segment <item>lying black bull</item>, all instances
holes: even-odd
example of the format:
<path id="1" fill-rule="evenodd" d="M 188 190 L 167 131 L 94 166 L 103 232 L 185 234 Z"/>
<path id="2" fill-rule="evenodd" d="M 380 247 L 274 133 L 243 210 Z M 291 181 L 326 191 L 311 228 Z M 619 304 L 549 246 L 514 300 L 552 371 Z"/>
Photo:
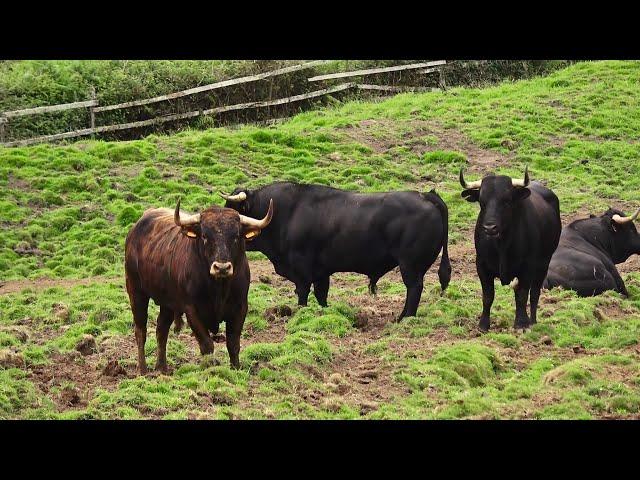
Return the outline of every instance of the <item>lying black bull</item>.
<path id="1" fill-rule="evenodd" d="M 405 305 L 398 318 L 415 315 L 423 288 L 423 277 L 442 249 L 442 258 L 438 272 L 442 289 L 446 289 L 449 282 L 451 269 L 447 251 L 448 225 L 448 211 L 445 204 L 436 193 L 400 192 L 363 194 L 344 191 L 324 186 L 279 182 L 254 190 L 236 189 L 232 195 L 225 196 L 226 205 L 248 216 L 265 210 L 268 200 L 272 197 L 278 206 L 270 227 L 252 242 L 247 248 L 264 253 L 273 264 L 277 273 L 295 283 L 299 305 L 306 305 L 311 286 L 320 305 L 326 306 L 330 275 L 336 272 L 355 272 L 367 275 L 370 279 L 370 292 L 375 293 L 377 280 L 398 265 L 407 289 Z"/>
<path id="2" fill-rule="evenodd" d="M 621 211 L 609 208 L 601 217 L 594 216 L 575 221 L 563 228 L 558 247 L 551 260 L 544 288 L 551 288 L 558 286 L 576 291 L 580 296 L 589 296 L 598 295 L 607 290 L 614 290 L 628 297 L 625 285 L 614 264 L 625 262 L 632 254 L 640 254 L 640 237 L 633 223 L 640 213 L 640 208 L 632 217 L 626 217 Z"/>
<path id="3" fill-rule="evenodd" d="M 231 365 L 235 368 L 239 367 L 240 336 L 247 311 L 247 296 L 250 279 L 250 273 L 245 251 L 245 239 L 258 233 L 269 224 L 273 211 L 271 201 L 266 216 L 261 220 L 241 215 L 228 208 L 211 207 L 196 215 L 181 214 L 179 200 L 175 212 L 168 209 L 148 209 L 127 235 L 125 246 L 126 285 L 134 318 L 139 370 L 144 374 L 147 369 L 144 351 L 146 337 L 148 304 L 151 297 L 160 307 L 156 331 L 158 345 L 156 369 L 167 371 L 166 346 L 169 329 L 174 320 L 179 321 L 183 311 L 198 341 L 202 354 L 213 353 L 213 343 L 209 332 L 217 333 L 221 322 L 226 322 L 226 339 Z"/>
<path id="4" fill-rule="evenodd" d="M 516 180 L 506 176 L 487 175 L 480 181 L 466 183 L 461 169 L 460 182 L 465 189 L 461 194 L 467 201 L 480 203 L 480 212 L 475 229 L 476 265 L 483 291 L 483 309 L 479 324 L 480 329 L 486 331 L 490 326 L 490 312 L 494 297 L 494 279 L 499 278 L 503 286 L 511 283 L 515 292 L 516 309 L 515 328 L 524 328 L 536 322 L 536 312 L 541 288 L 546 275 L 548 266 L 559 239 L 561 230 L 558 199 L 552 191 L 537 182 L 529 183 L 528 171 L 525 170 L 524 180 Z M 531 319 L 527 315 L 526 306 L 530 292 Z"/>

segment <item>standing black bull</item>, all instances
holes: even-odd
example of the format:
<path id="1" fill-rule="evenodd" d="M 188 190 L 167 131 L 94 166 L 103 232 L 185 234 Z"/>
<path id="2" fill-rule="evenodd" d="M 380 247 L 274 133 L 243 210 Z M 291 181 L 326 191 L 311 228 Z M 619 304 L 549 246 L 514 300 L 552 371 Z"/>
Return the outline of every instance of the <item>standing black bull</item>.
<path id="1" fill-rule="evenodd" d="M 247 311 L 247 296 L 250 279 L 250 273 L 245 252 L 245 238 L 254 235 L 269 224 L 273 211 L 270 201 L 266 217 L 261 220 L 241 215 L 231 209 L 211 207 L 196 215 L 181 214 L 179 200 L 175 211 L 168 209 L 151 209 L 146 211 L 128 233 L 125 244 L 125 260 L 126 286 L 134 319 L 139 371 L 143 374 L 147 371 L 144 349 L 146 339 L 148 303 L 151 297 L 160 307 L 156 330 L 158 347 L 156 369 L 167 371 L 166 348 L 167 338 L 172 321 L 180 321 L 182 312 L 186 313 L 188 322 L 198 341 L 202 354 L 213 353 L 213 342 L 208 332 L 218 333 L 220 322 L 226 322 L 226 341 L 232 367 L 239 368 L 240 335 Z"/>
<path id="2" fill-rule="evenodd" d="M 253 191 L 237 188 L 231 195 L 223 197 L 227 200 L 226 205 L 247 216 L 266 211 L 268 200 L 272 197 L 278 206 L 268 230 L 252 241 L 248 248 L 264 253 L 273 264 L 276 272 L 295 283 L 299 305 L 306 305 L 312 283 L 314 287 L 314 294 L 321 306 L 326 306 L 330 275 L 336 272 L 356 272 L 369 276 L 371 293 L 375 293 L 377 280 L 398 265 L 407 288 L 406 301 L 398 319 L 415 315 L 423 288 L 423 277 L 442 249 L 442 258 L 438 272 L 443 292 L 449 283 L 451 270 L 447 250 L 448 228 L 448 209 L 437 193 L 399 192 L 364 194 L 345 191 L 320 185 L 309 185 L 286 182 L 277 182 Z"/>
<path id="3" fill-rule="evenodd" d="M 628 297 L 625 285 L 614 264 L 625 262 L 632 254 L 640 254 L 640 237 L 633 223 L 640 213 L 640 208 L 632 217 L 626 217 L 621 211 L 609 208 L 601 217 L 593 216 L 589 218 L 577 220 L 563 228 L 558 247 L 551 260 L 544 288 L 552 288 L 556 286 L 577 291 L 579 296 L 591 296 L 598 295 L 607 290 L 614 290 Z"/>
<path id="4" fill-rule="evenodd" d="M 479 324 L 480 330 L 487 331 L 490 326 L 490 312 L 494 297 L 494 279 L 498 277 L 503 285 L 511 284 L 514 289 L 516 306 L 515 328 L 525 328 L 536 321 L 536 314 L 540 291 L 553 253 L 557 246 L 561 230 L 558 199 L 552 191 L 537 182 L 529 183 L 528 171 L 525 170 L 524 180 L 516 180 L 506 176 L 489 175 L 478 181 L 466 183 L 461 168 L 459 181 L 464 188 L 462 195 L 467 201 L 480 203 L 480 212 L 475 229 L 476 265 L 483 292 L 483 309 Z M 526 306 L 530 291 L 531 318 L 527 317 Z"/>

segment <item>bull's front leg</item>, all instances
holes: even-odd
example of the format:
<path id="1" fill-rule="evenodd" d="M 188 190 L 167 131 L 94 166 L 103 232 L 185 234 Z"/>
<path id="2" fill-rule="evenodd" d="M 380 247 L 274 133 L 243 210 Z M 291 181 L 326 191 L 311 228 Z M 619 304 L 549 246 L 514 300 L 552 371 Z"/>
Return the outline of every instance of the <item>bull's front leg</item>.
<path id="1" fill-rule="evenodd" d="M 514 329 L 525 329 L 530 327 L 530 320 L 527 314 L 526 307 L 531 285 L 531 281 L 528 278 L 518 278 L 518 283 L 514 290 L 515 294 L 516 312 L 514 324 Z"/>
<path id="2" fill-rule="evenodd" d="M 155 369 L 163 373 L 167 373 L 168 369 L 166 353 L 167 341 L 170 328 L 171 325 L 174 320 L 174 312 L 164 306 L 160 306 L 160 311 L 157 320 L 156 332 L 157 344 L 157 360 Z"/>
<path id="3" fill-rule="evenodd" d="M 616 291 L 626 297 L 629 297 L 629 295 L 624 282 L 616 268 L 614 264 L 613 267 L 609 270 L 614 280 L 616 286 L 615 291 Z"/>
<path id="4" fill-rule="evenodd" d="M 311 267 L 313 259 L 312 255 L 311 255 L 306 252 L 295 250 L 289 253 L 288 264 L 291 265 L 290 280 L 296 285 L 295 292 L 298 297 L 298 305 L 303 306 L 307 306 L 308 298 L 311 289 L 312 281 L 312 276 Z"/>
<path id="5" fill-rule="evenodd" d="M 294 284 L 296 285 L 295 292 L 298 297 L 298 306 L 307 306 L 309 293 L 311 288 L 311 282 L 308 283 L 300 281 L 298 281 Z"/>
<path id="6" fill-rule="evenodd" d="M 477 264 L 477 271 L 482 287 L 482 295 L 483 309 L 479 321 L 479 329 L 485 332 L 489 330 L 490 326 L 490 312 L 495 295 L 494 278 L 486 272 L 486 270 Z"/>
<path id="7" fill-rule="evenodd" d="M 199 344 L 200 352 L 202 355 L 213 354 L 214 350 L 214 343 L 210 336 L 208 331 L 201 319 L 201 318 L 195 307 L 190 306 L 184 310 L 189 324 Z"/>
<path id="8" fill-rule="evenodd" d="M 225 329 L 226 333 L 226 341 L 227 349 L 229 354 L 231 367 L 238 370 L 240 367 L 239 357 L 240 347 L 240 337 L 248 308 L 245 302 L 244 307 L 239 307 L 237 310 L 237 314 L 232 318 L 225 321 L 226 325 Z"/>

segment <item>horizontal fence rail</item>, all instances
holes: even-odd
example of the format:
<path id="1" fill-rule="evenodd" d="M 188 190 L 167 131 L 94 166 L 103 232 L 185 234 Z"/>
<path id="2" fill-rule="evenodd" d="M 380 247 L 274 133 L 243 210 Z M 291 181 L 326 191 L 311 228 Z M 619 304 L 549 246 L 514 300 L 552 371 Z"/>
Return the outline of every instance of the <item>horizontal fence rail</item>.
<path id="1" fill-rule="evenodd" d="M 259 74 L 227 80 L 182 91 L 156 97 L 152 98 L 95 108 L 95 112 L 102 112 L 139 106 L 170 100 L 207 91 L 218 89 L 235 85 L 253 82 L 275 76 L 286 74 L 320 65 L 329 61 L 313 61 L 301 65 L 297 65 Z"/>
<path id="2" fill-rule="evenodd" d="M 309 82 L 358 76 L 363 76 L 375 74 L 392 72 L 415 69 L 424 69 L 430 67 L 438 66 L 447 64 L 445 60 L 440 60 L 429 62 L 395 66 L 353 71 L 349 72 L 343 72 L 316 76 L 308 79 Z"/>
<path id="3" fill-rule="evenodd" d="M 97 100 L 90 100 L 86 101 L 83 101 L 71 103 L 31 108 L 13 111 L 5 112 L 0 115 L 7 118 L 11 118 L 52 112 L 72 109 L 92 107 L 98 105 Z"/>
<path id="4" fill-rule="evenodd" d="M 268 107 L 289 104 L 352 89 L 393 93 L 408 92 L 420 92 L 438 90 L 437 88 L 367 84 L 349 82 L 305 93 L 272 100 L 254 101 L 155 117 L 150 119 L 112 125 L 95 126 L 95 113 L 132 107 L 170 100 L 197 93 L 260 80 L 297 71 L 327 63 L 328 61 L 318 60 L 255 75 L 247 76 L 215 83 L 152 98 L 99 107 L 95 95 L 95 89 L 91 91 L 92 100 L 26 109 L 0 113 L 0 141 L 0 145 L 8 147 L 23 146 L 46 142 L 157 125 L 175 121 L 192 119 L 197 117 L 247 109 Z M 67 110 L 78 108 L 90 108 L 90 127 L 67 132 L 35 137 L 19 140 L 4 142 L 6 124 L 10 118 Z M 440 72 L 440 87 L 445 88 L 442 66 L 447 62 L 443 60 L 429 62 L 337 73 L 307 78 L 309 82 L 331 79 L 371 75 L 381 73 L 415 69 L 420 74 Z"/>

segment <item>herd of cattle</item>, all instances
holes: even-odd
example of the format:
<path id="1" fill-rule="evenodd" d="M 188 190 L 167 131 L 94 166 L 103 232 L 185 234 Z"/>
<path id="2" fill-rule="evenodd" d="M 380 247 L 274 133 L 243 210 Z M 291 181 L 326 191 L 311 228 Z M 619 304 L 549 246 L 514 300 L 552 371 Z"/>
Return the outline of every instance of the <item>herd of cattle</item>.
<path id="1" fill-rule="evenodd" d="M 232 367 L 239 368 L 240 336 L 247 311 L 250 272 L 245 250 L 262 252 L 272 263 L 276 272 L 294 283 L 299 305 L 306 305 L 311 288 L 320 306 L 326 306 L 331 273 L 354 272 L 368 275 L 370 293 L 375 293 L 377 280 L 398 265 L 406 290 L 405 304 L 397 320 L 416 314 L 422 292 L 424 275 L 442 251 L 438 275 L 443 293 L 452 277 L 448 253 L 448 207 L 435 192 L 421 193 L 413 191 L 363 194 L 317 185 L 277 182 L 255 190 L 237 189 L 225 196 L 225 207 L 214 206 L 192 216 L 179 209 L 149 209 L 127 234 L 125 249 L 126 284 L 134 319 L 140 373 L 147 372 L 144 350 L 149 299 L 160 306 L 156 330 L 158 347 L 156 369 L 167 371 L 166 345 L 171 323 L 181 326 L 184 313 L 203 354 L 214 352 L 212 334 L 218 334 L 220 322 L 226 323 L 226 341 Z M 562 229 L 557 195 L 538 182 L 530 182 L 527 169 L 522 180 L 491 174 L 478 181 L 467 182 L 460 171 L 463 198 L 481 205 L 475 229 L 476 266 L 482 289 L 482 311 L 478 328 L 489 330 L 495 278 L 514 289 L 516 308 L 514 328 L 526 328 L 535 323 L 540 289 L 561 286 L 588 297 L 610 289 L 628 295 L 615 265 L 640 252 L 640 237 L 633 223 L 640 213 L 640 208 L 631 218 L 611 208 L 601 216 L 577 220 Z M 530 298 L 530 315 L 525 309 Z"/>

